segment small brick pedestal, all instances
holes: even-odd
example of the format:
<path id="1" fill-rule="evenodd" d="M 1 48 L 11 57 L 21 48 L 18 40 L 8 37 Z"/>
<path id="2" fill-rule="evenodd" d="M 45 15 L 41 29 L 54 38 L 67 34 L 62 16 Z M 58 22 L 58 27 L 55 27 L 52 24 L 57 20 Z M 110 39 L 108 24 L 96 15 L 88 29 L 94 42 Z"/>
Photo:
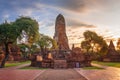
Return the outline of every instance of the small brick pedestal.
<path id="1" fill-rule="evenodd" d="M 67 61 L 65 60 L 54 60 L 54 66 L 55 70 L 57 68 L 67 68 Z"/>

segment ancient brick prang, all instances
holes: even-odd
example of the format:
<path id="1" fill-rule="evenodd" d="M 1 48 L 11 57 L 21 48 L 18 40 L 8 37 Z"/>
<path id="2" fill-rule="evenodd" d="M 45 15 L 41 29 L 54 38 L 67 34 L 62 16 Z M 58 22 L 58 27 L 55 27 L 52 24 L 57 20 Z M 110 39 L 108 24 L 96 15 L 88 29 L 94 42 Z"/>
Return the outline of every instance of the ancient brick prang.
<path id="1" fill-rule="evenodd" d="M 64 27 L 66 27 L 65 23 L 65 19 L 64 19 L 63 15 L 59 14 L 56 19 L 55 27 L 55 31 L 54 38 L 57 43 L 57 44 L 59 48 L 60 49 L 64 50 L 68 50 L 69 49 L 68 40 L 66 33 L 66 28 Z"/>

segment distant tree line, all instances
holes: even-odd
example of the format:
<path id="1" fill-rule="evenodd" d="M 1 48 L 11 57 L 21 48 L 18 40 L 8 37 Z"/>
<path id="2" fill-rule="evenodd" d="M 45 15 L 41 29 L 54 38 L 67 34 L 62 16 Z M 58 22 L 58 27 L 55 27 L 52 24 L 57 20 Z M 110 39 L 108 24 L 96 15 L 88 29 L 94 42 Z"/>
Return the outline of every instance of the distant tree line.
<path id="1" fill-rule="evenodd" d="M 97 58 L 103 57 L 105 54 L 106 56 L 106 54 L 108 50 L 108 44 L 107 43 L 102 36 L 100 36 L 95 32 L 91 31 L 87 30 L 89 31 L 86 31 L 83 33 L 84 37 L 84 39 L 81 43 L 81 48 L 82 48 L 84 53 L 92 55 L 93 58 L 94 56 L 94 59 Z M 117 44 L 117 50 L 120 54 L 120 39 L 119 37 Z"/>

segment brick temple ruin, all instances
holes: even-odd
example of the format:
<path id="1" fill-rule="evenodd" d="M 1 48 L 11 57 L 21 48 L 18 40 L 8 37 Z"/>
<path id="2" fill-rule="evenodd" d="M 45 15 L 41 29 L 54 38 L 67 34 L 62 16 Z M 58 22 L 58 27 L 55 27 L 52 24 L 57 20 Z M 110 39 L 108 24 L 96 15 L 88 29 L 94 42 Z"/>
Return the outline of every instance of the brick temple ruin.
<path id="1" fill-rule="evenodd" d="M 8 61 L 19 61 L 23 60 L 22 55 L 21 57 L 22 53 L 20 50 L 20 47 L 16 45 L 10 44 L 9 45 L 9 54 L 10 52 L 9 57 L 7 60 Z M 4 46 L 0 46 L 0 62 L 4 59 L 5 55 L 5 50 Z"/>
<path id="2" fill-rule="evenodd" d="M 58 49 L 56 50 L 46 51 L 47 55 L 46 53 L 46 57 L 43 58 L 42 54 L 38 53 L 39 54 L 34 54 L 31 58 L 31 66 L 37 67 L 50 68 L 76 68 L 88 66 L 91 66 L 91 59 L 89 55 L 82 54 L 84 53 L 82 52 L 81 48 L 77 47 L 74 47 L 74 44 L 71 50 L 69 47 L 68 38 L 67 39 L 66 31 L 66 27 L 65 20 L 63 16 L 64 15 L 59 14 L 56 19 L 55 26 L 55 30 L 54 39 L 57 43 Z"/>
<path id="3" fill-rule="evenodd" d="M 112 40 L 111 39 L 109 46 L 108 45 L 108 50 L 107 54 L 103 57 L 103 61 L 110 62 L 120 62 L 120 55 L 116 50 Z"/>
<path id="4" fill-rule="evenodd" d="M 10 52 L 9 59 L 7 60 L 12 61 L 21 61 L 23 59 L 21 55 L 22 55 L 22 52 L 20 51 L 20 47 L 16 45 L 11 45 L 10 50 Z"/>

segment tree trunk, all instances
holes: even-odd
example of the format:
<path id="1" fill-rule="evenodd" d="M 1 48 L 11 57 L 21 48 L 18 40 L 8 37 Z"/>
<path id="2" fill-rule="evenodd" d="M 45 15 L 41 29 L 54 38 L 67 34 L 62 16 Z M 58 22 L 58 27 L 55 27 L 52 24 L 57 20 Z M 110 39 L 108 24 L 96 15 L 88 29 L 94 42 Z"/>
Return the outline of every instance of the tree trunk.
<path id="1" fill-rule="evenodd" d="M 41 45 L 40 47 L 41 49 L 41 53 L 43 57 L 44 58 L 45 58 L 45 54 L 44 49 Z"/>
<path id="2" fill-rule="evenodd" d="M 5 58 L 2 60 L 0 68 L 4 68 L 5 67 L 5 63 L 7 60 L 9 56 L 9 50 L 8 43 L 5 43 Z"/>

